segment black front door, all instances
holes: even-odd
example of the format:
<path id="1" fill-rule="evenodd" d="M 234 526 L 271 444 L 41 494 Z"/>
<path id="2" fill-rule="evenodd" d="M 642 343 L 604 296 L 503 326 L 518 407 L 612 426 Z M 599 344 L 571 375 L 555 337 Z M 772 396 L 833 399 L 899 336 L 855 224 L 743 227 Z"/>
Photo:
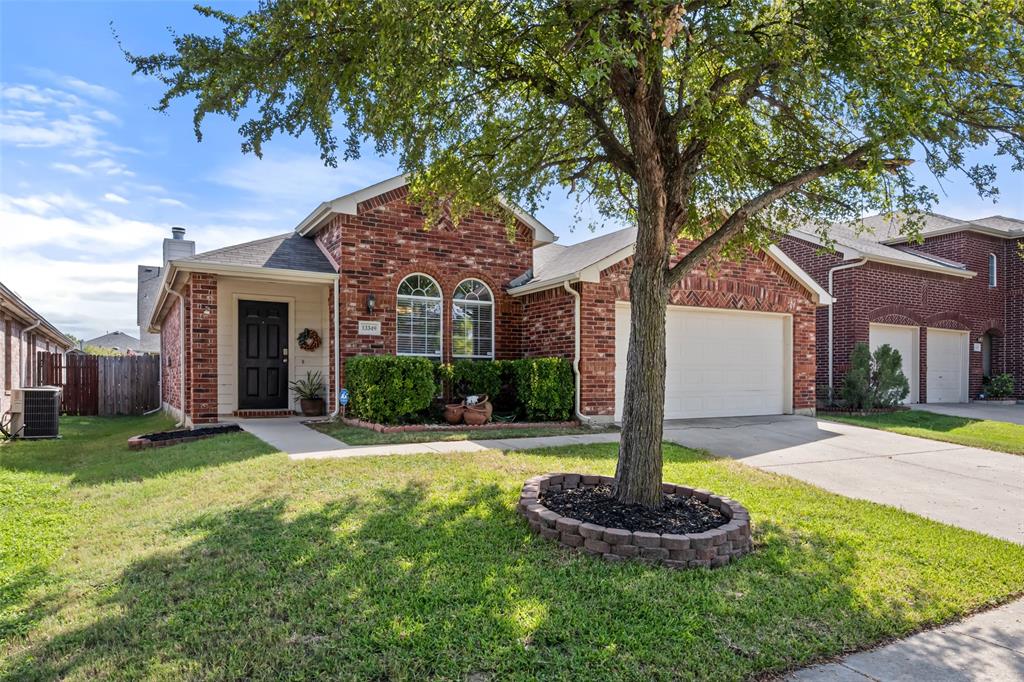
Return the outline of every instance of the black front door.
<path id="1" fill-rule="evenodd" d="M 288 407 L 287 366 L 288 303 L 239 300 L 239 409 L 282 409 Z"/>

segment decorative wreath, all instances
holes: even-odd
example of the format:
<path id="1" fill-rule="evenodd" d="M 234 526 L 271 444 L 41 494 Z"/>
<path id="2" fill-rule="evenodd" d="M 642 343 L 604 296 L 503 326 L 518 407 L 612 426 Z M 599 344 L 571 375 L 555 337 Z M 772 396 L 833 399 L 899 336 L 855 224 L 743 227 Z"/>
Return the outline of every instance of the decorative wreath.
<path id="1" fill-rule="evenodd" d="M 297 338 L 299 346 L 302 350 L 309 351 L 313 351 L 317 349 L 321 346 L 322 341 L 318 332 L 309 328 L 305 328 L 300 333 Z"/>

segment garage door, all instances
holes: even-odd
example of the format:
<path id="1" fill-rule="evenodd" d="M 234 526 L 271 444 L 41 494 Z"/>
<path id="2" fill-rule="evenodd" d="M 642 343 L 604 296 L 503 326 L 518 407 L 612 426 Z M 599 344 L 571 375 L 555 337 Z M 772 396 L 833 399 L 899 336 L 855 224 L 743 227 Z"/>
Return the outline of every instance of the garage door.
<path id="1" fill-rule="evenodd" d="M 927 388 L 926 401 L 930 403 L 955 402 L 968 402 L 968 375 L 967 368 L 968 332 L 929 328 L 927 332 Z"/>
<path id="2" fill-rule="evenodd" d="M 791 317 L 783 315 L 671 307 L 666 313 L 666 382 L 665 419 L 780 414 L 789 410 L 790 365 L 787 348 Z M 628 306 L 618 306 L 616 312 L 616 418 L 621 419 L 630 322 Z"/>
<path id="3" fill-rule="evenodd" d="M 880 346 L 887 344 L 900 352 L 902 363 L 902 371 L 908 380 L 910 391 L 904 403 L 918 402 L 919 388 L 918 374 L 919 358 L 919 332 L 917 327 L 871 324 L 869 328 L 869 342 L 872 353 Z"/>

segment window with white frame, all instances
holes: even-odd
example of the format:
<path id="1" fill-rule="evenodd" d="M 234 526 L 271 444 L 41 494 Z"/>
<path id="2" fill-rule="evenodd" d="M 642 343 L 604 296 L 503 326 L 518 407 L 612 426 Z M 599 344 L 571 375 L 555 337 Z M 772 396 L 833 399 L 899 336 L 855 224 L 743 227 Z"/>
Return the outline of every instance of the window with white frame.
<path id="1" fill-rule="evenodd" d="M 397 294 L 397 354 L 422 356 L 440 358 L 442 345 L 442 302 L 441 289 L 435 280 L 427 275 L 417 273 L 408 276 L 400 283 Z"/>
<path id="2" fill-rule="evenodd" d="M 997 286 L 997 258 L 994 253 L 990 253 L 988 262 L 989 268 L 989 281 L 988 283 L 989 287 L 993 288 Z"/>
<path id="3" fill-rule="evenodd" d="M 452 304 L 452 353 L 453 357 L 490 359 L 494 358 L 494 313 L 492 292 L 481 280 L 467 279 L 460 283 L 454 294 Z"/>

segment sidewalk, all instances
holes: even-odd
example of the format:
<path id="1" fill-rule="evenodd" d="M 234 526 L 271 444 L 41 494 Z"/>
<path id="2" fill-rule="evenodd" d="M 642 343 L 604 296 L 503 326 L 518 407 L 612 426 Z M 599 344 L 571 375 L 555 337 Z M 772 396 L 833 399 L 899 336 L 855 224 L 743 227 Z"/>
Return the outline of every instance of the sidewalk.
<path id="1" fill-rule="evenodd" d="M 309 418 L 296 416 L 294 417 L 260 418 L 245 419 L 241 418 L 233 419 L 242 429 L 291 456 L 302 453 L 329 451 L 349 447 L 342 442 L 303 424 Z"/>
<path id="2" fill-rule="evenodd" d="M 854 654 L 838 662 L 800 670 L 784 679 L 802 682 L 864 682 L 868 680 L 883 682 L 927 680 L 933 682 L 977 680 L 1014 682 L 1024 679 L 1024 600 L 1019 600 L 999 608 L 971 617 L 960 623 L 921 633 L 875 650 Z"/>

